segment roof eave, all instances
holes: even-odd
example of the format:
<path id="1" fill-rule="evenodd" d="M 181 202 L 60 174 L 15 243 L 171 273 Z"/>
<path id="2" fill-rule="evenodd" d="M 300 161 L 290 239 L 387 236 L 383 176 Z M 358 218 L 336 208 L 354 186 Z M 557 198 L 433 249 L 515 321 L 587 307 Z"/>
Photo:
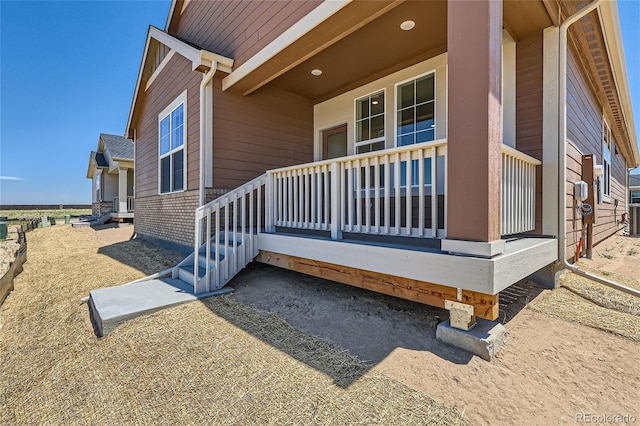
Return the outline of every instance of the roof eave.
<path id="1" fill-rule="evenodd" d="M 152 38 L 176 51 L 179 54 L 192 62 L 192 71 L 206 72 L 211 69 L 215 69 L 227 73 L 231 73 L 234 60 L 212 52 L 202 49 L 198 49 L 189 45 L 165 32 L 150 25 L 147 35 L 144 52 L 141 61 L 135 89 L 132 100 L 125 133 L 125 137 L 131 137 L 130 130 L 136 103 L 140 88 L 150 42 Z"/>
<path id="2" fill-rule="evenodd" d="M 627 71 L 621 32 L 617 5 L 617 1 L 605 1 L 601 3 L 600 11 L 600 15 L 602 22 L 613 71 L 617 85 L 618 95 L 620 99 L 623 116 L 628 132 L 631 151 L 633 156 L 633 162 L 632 166 L 636 167 L 640 166 L 640 154 L 638 148 L 638 142 L 635 127 L 633 110 L 628 82 Z"/>

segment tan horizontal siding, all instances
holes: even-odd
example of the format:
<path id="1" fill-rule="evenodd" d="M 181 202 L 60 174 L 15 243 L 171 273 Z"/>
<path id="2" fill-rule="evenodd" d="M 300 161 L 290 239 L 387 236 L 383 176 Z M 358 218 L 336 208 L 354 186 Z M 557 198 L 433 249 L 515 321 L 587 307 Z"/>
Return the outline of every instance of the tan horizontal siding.
<path id="1" fill-rule="evenodd" d="M 575 214 L 573 195 L 573 183 L 582 179 L 582 154 L 593 154 L 597 164 L 602 164 L 602 108 L 593 93 L 580 61 L 574 50 L 571 46 L 568 50 L 567 77 L 567 178 L 565 187 L 567 207 L 567 258 L 574 257 L 576 241 L 581 237 L 582 221 L 580 217 Z M 611 203 L 607 202 L 597 203 L 596 193 L 595 218 L 596 222 L 593 228 L 594 243 L 597 244 L 619 230 L 622 226 L 620 221 L 622 213 L 626 211 L 625 201 L 626 197 L 625 182 L 626 164 L 621 154 L 615 154 L 615 147 L 611 154 L 612 163 L 611 168 Z M 618 206 L 614 205 L 617 198 Z"/>
<path id="2" fill-rule="evenodd" d="M 235 59 L 234 67 L 237 67 L 254 55 L 320 4 L 323 0 L 238 1 L 230 0 L 221 0 L 217 1 L 191 1 L 182 14 L 177 10 L 170 32 L 179 37 L 210 51 Z"/>
<path id="3" fill-rule="evenodd" d="M 198 188 L 199 169 L 199 84 L 203 74 L 191 70 L 191 62 L 179 55 L 174 55 L 166 66 L 146 91 L 138 105 L 141 111 L 136 122 L 130 126 L 136 130 L 136 197 L 146 197 L 158 194 L 159 165 L 158 115 L 187 88 L 187 116 L 185 120 L 187 127 L 186 151 L 187 157 L 187 189 L 192 190 Z"/>
<path id="4" fill-rule="evenodd" d="M 213 183 L 215 188 L 232 189 L 270 169 L 313 161 L 313 105 L 309 100 L 273 87 L 267 86 L 246 97 L 237 92 L 221 90 L 221 80 L 217 78 L 214 81 L 214 116 Z"/>

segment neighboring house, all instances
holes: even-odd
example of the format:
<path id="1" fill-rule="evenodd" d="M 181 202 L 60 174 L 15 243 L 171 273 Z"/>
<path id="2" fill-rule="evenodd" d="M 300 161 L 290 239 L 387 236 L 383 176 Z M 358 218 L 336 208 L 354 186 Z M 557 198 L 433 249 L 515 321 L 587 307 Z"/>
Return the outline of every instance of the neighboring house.
<path id="1" fill-rule="evenodd" d="M 640 204 L 640 175 L 629 175 L 629 204 Z"/>
<path id="2" fill-rule="evenodd" d="M 97 150 L 91 152 L 87 172 L 87 178 L 92 180 L 92 216 L 101 217 L 108 214 L 110 218 L 119 220 L 132 219 L 134 214 L 134 148 L 132 140 L 119 136 L 101 133 L 99 137 Z"/>
<path id="3" fill-rule="evenodd" d="M 214 234 L 220 236 L 200 249 L 197 263 L 188 258 L 174 275 L 195 283 L 197 293 L 221 287 L 252 259 L 384 293 L 439 306 L 450 300 L 472 305 L 477 316 L 494 319 L 498 316 L 498 292 L 531 274 L 548 275 L 559 258 L 573 259 L 577 240 L 585 229 L 595 244 L 621 229 L 626 200 L 626 169 L 640 165 L 616 2 L 595 3 L 555 0 L 404 1 L 290 0 L 259 2 L 173 0 L 164 30 L 149 29 L 125 134 L 135 140 L 136 235 L 192 252 Z M 573 182 L 586 180 L 594 215 L 583 218 L 574 212 Z M 594 8 L 569 27 L 566 47 L 559 24 L 586 4 Z"/>

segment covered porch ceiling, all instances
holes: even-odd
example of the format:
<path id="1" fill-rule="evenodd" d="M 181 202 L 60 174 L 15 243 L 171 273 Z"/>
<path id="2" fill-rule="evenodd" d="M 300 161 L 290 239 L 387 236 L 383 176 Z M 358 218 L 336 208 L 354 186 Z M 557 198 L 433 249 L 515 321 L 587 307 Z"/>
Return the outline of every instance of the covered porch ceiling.
<path id="1" fill-rule="evenodd" d="M 247 95 L 268 83 L 318 102 L 325 100 L 356 87 L 445 52 L 447 48 L 447 0 L 411 1 L 355 1 L 348 4 L 302 37 L 280 51 L 233 85 L 234 90 L 240 90 Z M 553 24 L 543 0 L 504 0 L 504 26 L 516 41 Z M 413 21 L 416 25 L 410 30 L 400 29 L 404 21 Z M 321 70 L 322 74 L 318 76 L 312 75 L 311 70 Z"/>

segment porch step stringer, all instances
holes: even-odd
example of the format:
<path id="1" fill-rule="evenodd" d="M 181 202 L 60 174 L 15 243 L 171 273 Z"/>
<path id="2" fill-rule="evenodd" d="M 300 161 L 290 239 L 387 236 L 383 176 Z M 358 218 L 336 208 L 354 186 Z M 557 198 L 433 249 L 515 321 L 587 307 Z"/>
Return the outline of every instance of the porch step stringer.
<path id="1" fill-rule="evenodd" d="M 193 287 L 195 282 L 194 294 L 205 293 L 221 289 L 250 262 L 258 255 L 257 248 L 251 253 L 251 240 L 256 238 L 255 233 L 245 233 L 243 239 L 239 232 L 230 232 L 226 245 L 224 232 L 218 237 L 214 236 L 208 243 L 210 247 L 209 272 L 208 280 L 206 274 L 207 265 L 206 250 L 207 244 L 202 244 L 199 249 L 197 259 L 198 264 L 197 281 L 194 280 L 195 265 L 193 252 L 173 268 L 171 274 L 173 279 L 179 279 Z M 216 251 L 216 238 L 218 238 L 218 251 Z"/>

